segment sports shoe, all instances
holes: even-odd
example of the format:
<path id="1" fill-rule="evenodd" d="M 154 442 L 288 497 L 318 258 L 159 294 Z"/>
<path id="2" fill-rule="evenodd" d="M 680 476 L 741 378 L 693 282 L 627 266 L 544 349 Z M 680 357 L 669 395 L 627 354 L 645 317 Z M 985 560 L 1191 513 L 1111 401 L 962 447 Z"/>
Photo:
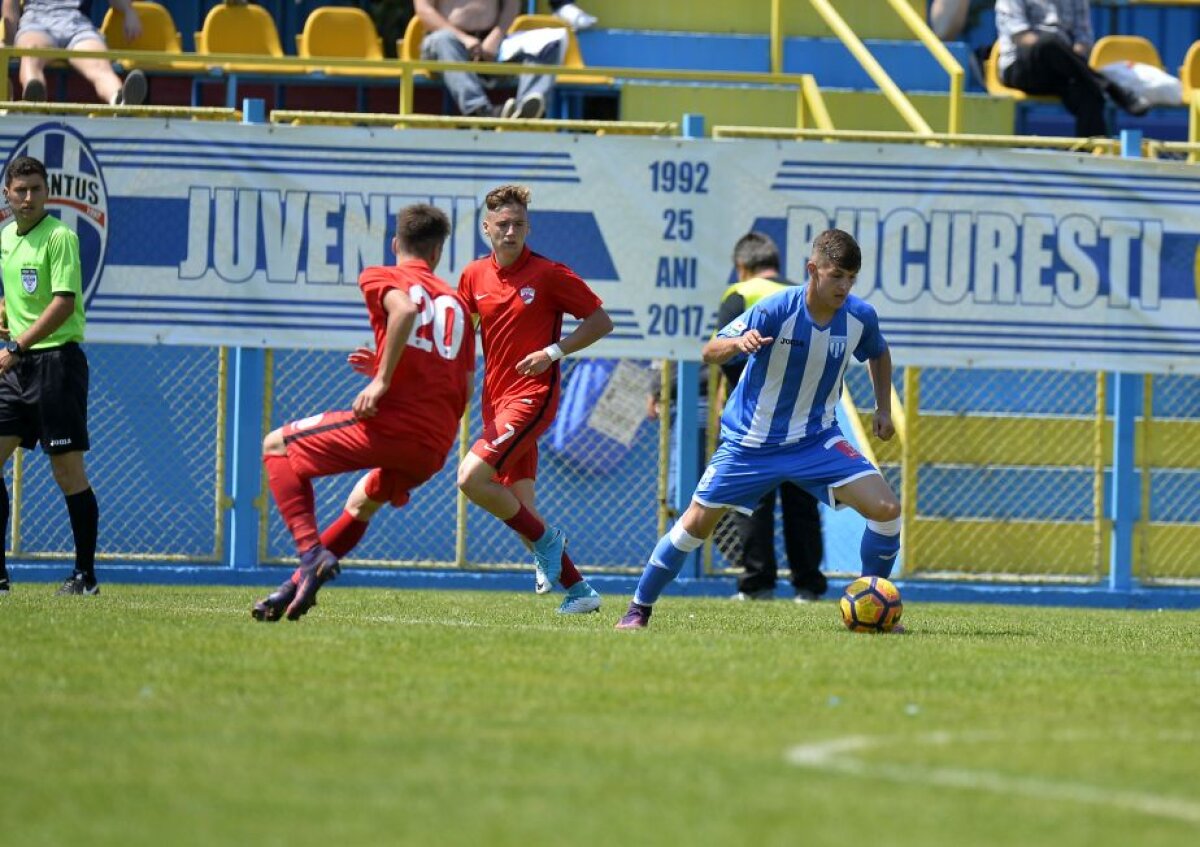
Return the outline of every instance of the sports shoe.
<path id="1" fill-rule="evenodd" d="M 142 70 L 134 69 L 127 74 L 117 95 L 115 105 L 141 105 L 145 100 L 147 92 L 147 80 Z"/>
<path id="2" fill-rule="evenodd" d="M 501 108 L 500 117 L 506 119 L 534 119 L 541 118 L 545 112 L 545 99 L 543 95 L 536 93 L 527 96 L 518 102 L 515 98 L 509 98 Z"/>
<path id="3" fill-rule="evenodd" d="M 261 622 L 277 622 L 282 618 L 285 611 L 295 597 L 297 590 L 297 584 L 290 576 L 273 592 L 263 599 L 256 602 L 251 611 L 252 618 Z"/>
<path id="4" fill-rule="evenodd" d="M 42 80 L 34 79 L 28 82 L 24 87 L 22 93 L 22 100 L 29 102 L 46 102 L 47 95 L 45 83 Z"/>
<path id="5" fill-rule="evenodd" d="M 648 627 L 649 620 L 652 613 L 653 607 L 639 604 L 631 600 L 627 613 L 615 624 L 615 629 L 624 630 L 644 629 Z"/>
<path id="6" fill-rule="evenodd" d="M 736 601 L 771 601 L 775 599 L 775 590 L 773 589 L 761 589 L 753 591 L 740 591 L 731 596 L 730 599 Z"/>
<path id="7" fill-rule="evenodd" d="M 56 595 L 64 596 L 69 595 L 100 595 L 100 590 L 99 586 L 94 578 L 89 582 L 81 573 L 72 573 L 63 583 L 56 593 Z"/>
<path id="8" fill-rule="evenodd" d="M 0 578 L 0 594 L 6 594 L 10 593 L 11 587 L 9 576 L 5 575 Z"/>
<path id="9" fill-rule="evenodd" d="M 534 589 L 536 594 L 543 595 L 551 592 L 553 587 L 551 583 L 543 579 L 543 573 L 539 570 L 535 570 L 535 584 Z"/>
<path id="10" fill-rule="evenodd" d="M 562 567 L 562 558 L 567 543 L 565 535 L 560 529 L 547 525 L 544 534 L 533 546 L 533 550 L 535 558 L 536 580 L 552 586 L 560 580 Z"/>
<path id="11" fill-rule="evenodd" d="M 599 21 L 597 17 L 588 13 L 574 3 L 567 3 L 554 11 L 554 16 L 565 22 L 572 30 L 579 31 L 589 29 Z"/>
<path id="12" fill-rule="evenodd" d="M 518 119 L 539 119 L 545 114 L 546 108 L 546 102 L 544 96 L 538 93 L 534 93 L 523 98 L 517 106 L 514 117 Z"/>
<path id="13" fill-rule="evenodd" d="M 809 589 L 797 589 L 796 594 L 793 601 L 798 604 L 807 604 L 821 601 L 821 595 Z"/>
<path id="14" fill-rule="evenodd" d="M 301 577 L 294 597 L 286 610 L 286 617 L 292 621 L 299 620 L 316 602 L 316 594 L 324 583 L 334 579 L 340 572 L 340 565 L 335 555 L 324 547 L 318 545 L 302 556 Z"/>
<path id="15" fill-rule="evenodd" d="M 585 614 L 600 611 L 601 601 L 601 596 L 584 581 L 573 586 L 568 590 L 568 594 L 557 610 L 558 614 Z"/>

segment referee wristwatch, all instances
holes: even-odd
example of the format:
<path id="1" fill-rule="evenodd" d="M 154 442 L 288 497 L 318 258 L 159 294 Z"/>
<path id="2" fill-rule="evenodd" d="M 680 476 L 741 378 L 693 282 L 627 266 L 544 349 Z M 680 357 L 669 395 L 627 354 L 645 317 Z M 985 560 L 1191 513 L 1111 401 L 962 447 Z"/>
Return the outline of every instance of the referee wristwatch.
<path id="1" fill-rule="evenodd" d="M 6 343 L 5 348 L 10 355 L 17 356 L 23 355 L 24 351 L 18 341 L 14 340 L 11 340 Z"/>

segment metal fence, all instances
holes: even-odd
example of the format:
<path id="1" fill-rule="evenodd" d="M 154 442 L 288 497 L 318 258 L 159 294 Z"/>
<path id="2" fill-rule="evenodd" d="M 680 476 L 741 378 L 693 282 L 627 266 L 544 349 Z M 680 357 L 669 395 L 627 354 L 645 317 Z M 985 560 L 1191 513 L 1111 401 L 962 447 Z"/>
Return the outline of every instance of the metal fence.
<path id="1" fill-rule="evenodd" d="M 905 503 L 902 573 L 909 579 L 965 579 L 998 582 L 1100 582 L 1109 571 L 1112 404 L 1105 375 L 1034 370 L 897 369 L 896 380 L 907 437 L 870 443 L 884 474 Z M 95 345 L 87 347 L 92 370 L 90 475 L 102 506 L 100 557 L 107 561 L 227 564 L 226 409 L 230 408 L 224 349 Z M 646 420 L 646 395 L 659 376 L 646 361 L 571 360 L 565 370 L 563 401 L 556 426 L 541 440 L 538 509 L 569 532 L 571 553 L 585 570 L 637 573 L 666 522 L 672 518 L 673 437 L 667 437 L 670 416 Z M 1200 377 L 1161 376 L 1144 379 L 1144 402 L 1136 437 L 1140 516 L 1135 529 L 1132 572 L 1144 583 L 1194 583 L 1200 575 L 1200 408 Z M 444 470 L 419 490 L 405 509 L 384 509 L 348 564 L 363 566 L 479 570 L 527 566 L 530 558 L 510 529 L 460 498 L 454 484 L 455 455 Z M 287 421 L 348 405 L 364 382 L 346 366 L 344 353 L 280 349 L 266 355 L 265 406 L 248 409 L 259 435 Z M 22 452 L 5 477 L 13 496 L 11 559 L 68 559 L 73 548 L 64 504 L 43 456 Z M 254 464 L 260 527 L 256 562 L 236 562 L 238 568 L 289 562 L 295 551 Z M 853 572 L 857 533 L 826 520 L 827 571 Z M 335 518 L 355 479 L 349 476 L 316 481 L 317 509 L 322 525 Z M 872 397 L 866 368 L 852 368 L 846 388 L 865 421 Z M 478 376 L 462 448 L 480 432 Z M 730 574 L 731 561 L 716 546 L 702 573 Z"/>

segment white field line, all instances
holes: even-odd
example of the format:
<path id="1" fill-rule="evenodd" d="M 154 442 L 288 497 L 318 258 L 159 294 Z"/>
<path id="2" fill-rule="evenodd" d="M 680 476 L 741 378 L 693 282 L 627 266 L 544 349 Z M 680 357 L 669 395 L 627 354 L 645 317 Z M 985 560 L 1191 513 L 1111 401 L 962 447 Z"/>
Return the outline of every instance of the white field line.
<path id="1" fill-rule="evenodd" d="M 1004 775 L 994 771 L 867 762 L 855 756 L 865 749 L 895 748 L 897 739 L 892 737 L 848 736 L 789 748 L 785 754 L 786 761 L 796 766 L 824 771 L 886 779 L 894 782 L 971 790 L 1026 797 L 1041 800 L 1059 800 L 1120 809 L 1200 825 L 1200 802 L 1143 792 L 1112 789 L 1079 783 L 1034 777 Z M 931 746 L 1005 740 L 1012 737 L 1002 733 L 957 733 L 937 732 L 918 736 L 915 741 Z M 1055 736 L 1054 740 L 1091 740 L 1099 736 L 1070 732 Z"/>
<path id="2" fill-rule="evenodd" d="M 389 615 L 365 614 L 336 618 L 340 623 L 397 624 L 407 626 L 425 626 L 451 628 L 511 630 L 564 634 L 573 633 L 590 633 L 607 629 L 568 629 L 554 623 L 532 624 L 446 619 L 427 619 Z M 175 617 L 183 615 L 195 617 L 245 617 L 249 621 L 249 606 L 202 606 L 195 605 L 171 611 Z M 161 611 L 161 605 L 151 602 L 144 602 L 122 599 L 119 604 L 122 608 L 132 610 Z M 317 612 L 310 611 L 300 623 L 318 625 L 319 607 Z M 550 620 L 563 619 L 556 612 L 556 606 L 546 603 L 546 614 Z M 296 624 L 294 622 L 280 621 L 280 625 Z"/>

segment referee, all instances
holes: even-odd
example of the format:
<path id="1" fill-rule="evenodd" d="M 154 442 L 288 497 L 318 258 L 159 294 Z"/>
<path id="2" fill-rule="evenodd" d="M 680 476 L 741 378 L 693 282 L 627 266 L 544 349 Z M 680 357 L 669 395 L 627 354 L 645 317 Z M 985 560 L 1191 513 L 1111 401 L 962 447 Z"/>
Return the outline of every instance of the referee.
<path id="1" fill-rule="evenodd" d="M 46 212 L 48 177 L 42 161 L 21 155 L 10 162 L 4 177 L 4 195 L 15 219 L 0 231 L 0 267 L 3 279 L 3 302 L 0 306 L 0 337 L 5 342 L 0 351 L 0 469 L 19 446 L 30 449 L 40 442 L 66 500 L 75 546 L 75 569 L 57 592 L 63 595 L 93 595 L 99 593 L 94 567 L 99 515 L 97 501 L 86 474 L 83 453 L 89 449 L 87 422 L 88 364 L 80 345 L 85 327 L 78 237 L 73 230 Z M 10 506 L 7 488 L 0 484 L 0 526 L 7 528 Z M 3 558 L 5 545 L 0 543 L 0 593 L 10 589 Z"/>

